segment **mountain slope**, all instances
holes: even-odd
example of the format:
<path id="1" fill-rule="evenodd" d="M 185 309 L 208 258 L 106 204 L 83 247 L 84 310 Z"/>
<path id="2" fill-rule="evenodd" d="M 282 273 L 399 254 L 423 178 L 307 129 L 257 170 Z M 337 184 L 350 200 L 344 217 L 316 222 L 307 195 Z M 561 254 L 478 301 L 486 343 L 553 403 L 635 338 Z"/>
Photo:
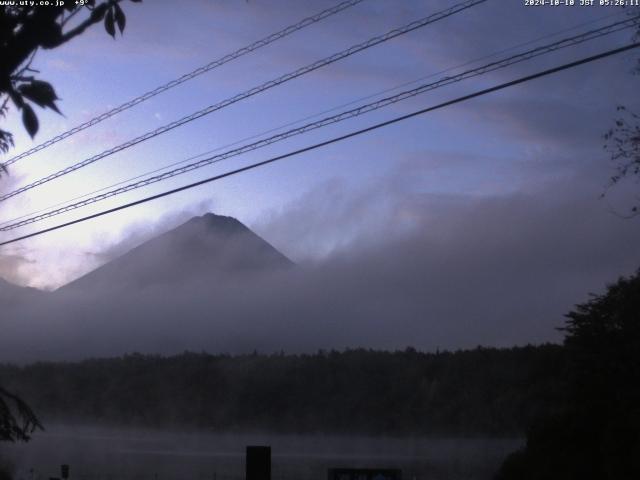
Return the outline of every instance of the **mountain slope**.
<path id="1" fill-rule="evenodd" d="M 33 288 L 27 287 L 21 287 L 11 283 L 1 278 L 0 279 L 0 305 L 4 307 L 23 303 L 36 297 L 45 295 L 45 293 Z"/>
<path id="2" fill-rule="evenodd" d="M 290 260 L 236 219 L 209 213 L 200 217 L 195 217 L 176 228 L 142 244 L 116 259 L 63 287 L 58 291 L 118 287 L 143 286 L 180 282 L 184 280 L 224 278 L 235 275 L 268 271 L 289 267 L 293 264 Z"/>

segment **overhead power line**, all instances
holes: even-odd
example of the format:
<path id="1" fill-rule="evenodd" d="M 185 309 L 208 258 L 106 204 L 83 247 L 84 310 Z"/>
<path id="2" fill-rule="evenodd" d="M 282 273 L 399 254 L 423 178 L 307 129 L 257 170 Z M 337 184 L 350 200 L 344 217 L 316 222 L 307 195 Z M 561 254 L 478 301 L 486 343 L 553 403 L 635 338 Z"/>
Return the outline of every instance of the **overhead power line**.
<path id="1" fill-rule="evenodd" d="M 6 167 L 24 158 L 33 154 L 122 112 L 142 103 L 151 98 L 238 58 L 270 44 L 304 28 L 336 14 L 360 3 L 365 0 L 348 0 L 300 21 L 283 29 L 211 62 L 145 93 L 60 134 L 6 161 L 2 164 Z"/>
<path id="2" fill-rule="evenodd" d="M 530 75 L 492 87 L 442 103 L 404 115 L 340 136 L 300 149 L 208 178 L 116 207 L 99 212 L 51 227 L 5 241 L 0 243 L 0 247 L 57 230 L 106 215 L 190 189 L 267 165 L 291 157 L 351 138 L 424 114 L 507 88 L 579 66 L 633 49 L 640 47 L 640 43 L 634 43 L 629 45 L 611 50 Z"/>
<path id="3" fill-rule="evenodd" d="M 52 205 L 11 218 L 0 222 L 0 226 L 15 222 L 81 199 L 86 198 L 130 182 L 152 175 L 188 162 L 237 145 L 247 141 L 253 140 L 318 117 L 341 109 L 400 89 L 417 83 L 476 63 L 483 60 L 489 59 L 550 38 L 616 17 L 627 15 L 627 11 L 610 14 L 551 33 L 527 41 L 474 59 L 421 77 L 350 101 L 304 117 L 237 140 L 232 142 L 166 165 L 136 175 L 83 194 L 78 195 Z"/>
<path id="4" fill-rule="evenodd" d="M 451 7 L 380 35 L 342 51 L 260 85 L 170 123 L 89 158 L 88 158 L 8 193 L 0 196 L 0 202 L 22 193 L 96 162 L 115 153 L 119 152 L 209 114 L 279 85 L 333 63 L 362 51 L 443 19 L 470 8 L 488 0 L 467 0 Z"/>
<path id="5" fill-rule="evenodd" d="M 635 21 L 640 21 L 640 17 L 612 24 L 526 51 L 449 77 L 445 77 L 435 82 L 424 84 L 412 89 L 324 118 L 222 153 L 214 155 L 169 171 L 143 179 L 79 201 L 0 227 L 0 232 L 11 230 L 96 203 L 185 173 L 252 151 L 304 133 L 368 113 L 432 90 L 497 70 L 555 51 L 606 35 L 636 25 Z"/>

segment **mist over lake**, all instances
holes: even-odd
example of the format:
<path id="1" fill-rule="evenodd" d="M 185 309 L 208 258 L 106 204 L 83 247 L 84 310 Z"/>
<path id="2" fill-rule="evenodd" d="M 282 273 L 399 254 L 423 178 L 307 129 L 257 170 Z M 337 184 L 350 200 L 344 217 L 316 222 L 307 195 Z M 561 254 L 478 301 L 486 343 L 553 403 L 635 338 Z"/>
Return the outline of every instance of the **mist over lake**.
<path id="1" fill-rule="evenodd" d="M 134 429 L 63 425 L 51 425 L 27 445 L 2 445 L 0 452 L 14 464 L 16 471 L 15 480 L 43 480 L 60 475 L 60 464 L 70 464 L 70 478 L 76 480 L 231 480 L 245 478 L 245 446 L 250 445 L 270 445 L 272 449 L 272 480 L 293 480 L 301 478 L 325 479 L 329 468 L 343 467 L 360 468 L 402 468 L 403 479 L 446 480 L 490 478 L 506 455 L 522 445 L 522 439 L 394 437 L 350 435 L 281 435 L 265 433 L 250 434 L 187 432 L 174 432 L 166 430 Z"/>

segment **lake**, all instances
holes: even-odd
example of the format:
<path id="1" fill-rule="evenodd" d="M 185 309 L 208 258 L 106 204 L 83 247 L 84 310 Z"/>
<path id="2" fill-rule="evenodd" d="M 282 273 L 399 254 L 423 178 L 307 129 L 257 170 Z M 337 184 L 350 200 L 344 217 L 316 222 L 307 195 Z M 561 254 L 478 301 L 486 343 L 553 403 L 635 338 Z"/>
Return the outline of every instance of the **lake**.
<path id="1" fill-rule="evenodd" d="M 245 446 L 250 445 L 270 445 L 272 449 L 272 480 L 317 479 L 326 480 L 328 468 L 401 468 L 403 480 L 425 480 L 490 479 L 506 455 L 522 445 L 523 439 L 397 438 L 361 436 L 253 434 L 210 433 L 123 429 L 83 426 L 54 425 L 48 427 L 46 432 L 38 432 L 28 444 L 0 446 L 0 455 L 14 464 L 17 480 L 47 480 L 51 477 L 60 477 L 60 464 L 70 464 L 70 480 L 238 480 L 244 478 Z"/>

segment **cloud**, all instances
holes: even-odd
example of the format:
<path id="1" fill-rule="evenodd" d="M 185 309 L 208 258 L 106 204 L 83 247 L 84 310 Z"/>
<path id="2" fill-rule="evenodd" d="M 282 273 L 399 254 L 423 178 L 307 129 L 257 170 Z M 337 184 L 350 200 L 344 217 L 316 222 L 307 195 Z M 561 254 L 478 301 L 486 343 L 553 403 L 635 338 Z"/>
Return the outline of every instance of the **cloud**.
<path id="1" fill-rule="evenodd" d="M 1 316 L 1 359 L 77 358 L 137 351 L 170 353 L 185 349 L 217 351 L 304 351 L 351 346 L 401 348 L 410 344 L 423 349 L 470 347 L 479 344 L 502 346 L 559 339 L 562 314 L 620 275 L 631 273 L 640 263 L 638 220 L 623 220 L 608 212 L 607 203 L 598 200 L 607 179 L 605 154 L 596 159 L 601 133 L 609 127 L 616 102 L 633 96 L 637 81 L 624 70 L 625 57 L 526 85 L 444 111 L 431 131 L 429 151 L 413 135 L 430 136 L 410 125 L 396 138 L 393 151 L 397 168 L 384 177 L 363 181 L 338 178 L 318 184 L 250 226 L 300 265 L 291 271 L 257 275 L 208 272 L 187 268 L 199 258 L 183 263 L 172 257 L 157 257 L 175 276 L 174 282 L 123 287 L 116 279 L 99 290 L 65 291 L 30 303 Z M 587 19 L 583 9 L 575 17 L 551 15 L 544 10 L 522 10 L 521 5 L 489 2 L 458 17 L 392 43 L 385 52 L 407 50 L 407 56 L 375 57 L 376 51 L 308 78 L 350 80 L 363 89 L 368 78 L 385 85 L 396 80 L 396 68 L 381 68 L 408 60 L 398 71 L 406 80 L 424 74 L 425 61 L 431 70 L 460 63 L 504 47 L 554 31 Z M 211 206 L 204 205 L 157 220 L 149 219 L 121 232 L 84 242 L 79 255 L 62 267 L 58 257 L 71 258 L 69 251 L 47 245 L 47 252 L 5 250 L 0 266 L 14 281 L 63 282 L 110 260 Z M 306 55 L 321 58 L 319 47 L 333 51 L 418 16 L 419 2 L 381 12 L 372 5 L 332 19 L 332 26 L 308 37 L 292 37 L 291 44 L 260 61 L 271 68 L 300 64 Z M 207 24 L 216 13 L 229 27 L 218 32 L 216 45 L 228 49 L 260 36 L 249 27 L 236 32 L 228 15 L 240 18 L 251 10 L 250 26 L 276 16 L 269 6 L 219 3 L 196 20 Z M 171 52 L 174 64 L 156 66 L 166 77 L 168 68 L 184 71 L 185 64 L 210 53 L 208 29 L 190 29 L 188 39 L 199 45 L 194 51 L 177 44 Z M 543 68 L 577 52 L 572 52 L 492 75 L 492 83 Z M 167 24 L 146 22 L 148 12 L 131 10 L 131 28 L 155 31 Z M 281 7 L 283 25 L 307 13 L 307 5 L 297 2 Z M 161 52 L 149 38 L 133 48 L 133 56 L 122 60 L 122 69 L 147 51 Z M 211 88 L 246 79 L 258 83 L 252 74 L 221 76 Z M 254 75 L 274 76 L 266 66 Z M 110 129 L 100 141 L 116 140 Z M 96 32 L 101 41 L 112 41 L 101 31 Z M 374 145 L 384 151 L 385 136 Z M 259 215 L 262 207 L 256 204 L 251 215 Z M 315 2 L 315 11 L 330 4 Z M 318 40 L 334 36 L 331 45 Z M 76 56 L 86 48 L 76 43 Z M 241 73 L 255 67 L 239 65 Z M 157 16 L 167 15 L 169 3 Z"/>
<path id="2" fill-rule="evenodd" d="M 555 328 L 562 325 L 564 313 L 622 275 L 631 274 L 640 264 L 640 230 L 635 223 L 607 213 L 587 176 L 575 176 L 569 189 L 565 181 L 550 184 L 533 193 L 519 193 L 488 197 L 404 191 L 396 185 L 404 173 L 400 171 L 370 188 L 355 190 L 336 180 L 309 194 L 256 229 L 264 233 L 288 227 L 289 238 L 280 237 L 281 245 L 264 235 L 285 252 L 294 244 L 308 245 L 331 222 L 338 238 L 348 239 L 328 249 L 328 254 L 290 270 L 255 274 L 192 268 L 202 257 L 187 262 L 172 255 L 158 256 L 164 271 L 176 272 L 174 281 L 124 286 L 116 275 L 99 289 L 62 291 L 43 302 L 32 302 L 11 318 L 2 318 L 1 360 L 23 361 L 46 358 L 75 358 L 121 354 L 130 351 L 173 353 L 187 349 L 217 352 L 278 351 L 296 352 L 345 347 L 400 348 L 410 345 L 423 349 L 472 347 L 478 344 L 503 346 L 561 340 Z"/>
<path id="3" fill-rule="evenodd" d="M 23 284 L 23 279 L 22 270 L 24 266 L 28 265 L 32 262 L 23 256 L 15 254 L 0 254 L 0 278 L 15 284 Z"/>

